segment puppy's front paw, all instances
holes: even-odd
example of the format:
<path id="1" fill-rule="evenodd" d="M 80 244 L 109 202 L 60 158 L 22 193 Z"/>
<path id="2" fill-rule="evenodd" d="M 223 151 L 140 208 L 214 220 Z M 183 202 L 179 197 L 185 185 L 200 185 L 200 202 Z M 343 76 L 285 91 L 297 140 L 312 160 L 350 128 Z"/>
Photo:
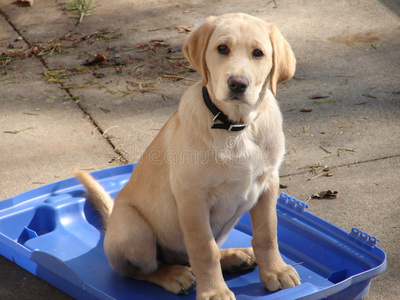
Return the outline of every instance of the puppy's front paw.
<path id="1" fill-rule="evenodd" d="M 263 284 L 265 288 L 272 292 L 277 291 L 281 289 L 285 289 L 300 285 L 300 278 L 296 270 L 290 265 L 283 264 L 279 267 L 274 270 L 267 270 L 263 272 L 260 271 L 260 277 Z"/>
<path id="2" fill-rule="evenodd" d="M 235 296 L 232 291 L 229 290 L 228 287 L 225 288 L 217 290 L 213 290 L 205 292 L 201 292 L 199 290 L 196 299 L 199 300 L 234 300 L 236 299 Z"/>

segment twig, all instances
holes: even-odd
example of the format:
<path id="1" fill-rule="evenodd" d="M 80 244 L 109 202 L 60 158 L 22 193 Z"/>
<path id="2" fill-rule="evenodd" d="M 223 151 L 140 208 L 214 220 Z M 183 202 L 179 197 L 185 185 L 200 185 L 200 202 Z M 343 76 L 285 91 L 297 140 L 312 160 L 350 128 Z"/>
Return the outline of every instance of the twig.
<path id="1" fill-rule="evenodd" d="M 165 27 L 160 27 L 152 29 L 147 30 L 150 32 L 153 31 L 157 31 L 167 29 L 165 30 L 170 30 L 176 27 L 173 26 L 169 26 Z"/>
<path id="2" fill-rule="evenodd" d="M 271 2 L 270 0 L 267 4 L 271 3 L 272 2 L 274 3 L 274 8 L 278 8 L 276 1 L 277 0 L 272 0 Z"/>
<path id="3" fill-rule="evenodd" d="M 186 80 L 194 82 L 197 82 L 198 80 L 193 79 L 181 76 L 173 75 L 162 75 L 162 77 L 169 78 L 173 78 Z"/>
<path id="4" fill-rule="evenodd" d="M 80 16 L 78 20 L 77 24 L 81 24 L 85 15 L 85 13 L 83 10 L 80 14 Z"/>
<path id="5" fill-rule="evenodd" d="M 36 127 L 31 127 L 33 126 L 29 127 L 19 130 L 9 131 L 3 131 L 3 133 L 16 134 L 17 134 L 26 130 L 36 129 Z"/>
<path id="6" fill-rule="evenodd" d="M 107 129 L 103 132 L 103 136 L 106 136 L 106 133 L 110 130 L 114 128 L 118 128 L 120 126 L 113 126 Z"/>
<path id="7" fill-rule="evenodd" d="M 356 150 L 354 149 L 348 149 L 342 148 L 338 148 L 337 152 L 337 156 L 340 157 L 340 153 L 343 152 L 356 152 Z"/>
<path id="8" fill-rule="evenodd" d="M 332 154 L 333 153 L 327 150 L 321 146 L 319 146 L 319 148 L 328 154 Z"/>

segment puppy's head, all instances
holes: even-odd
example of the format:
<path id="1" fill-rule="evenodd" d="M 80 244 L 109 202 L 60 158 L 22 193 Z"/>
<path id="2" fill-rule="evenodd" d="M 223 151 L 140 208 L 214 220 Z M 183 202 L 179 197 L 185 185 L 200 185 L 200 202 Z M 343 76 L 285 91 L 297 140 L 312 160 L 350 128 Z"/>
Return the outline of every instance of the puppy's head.
<path id="1" fill-rule="evenodd" d="M 218 17 L 210 17 L 188 37 L 184 45 L 184 53 L 192 65 L 202 76 L 203 85 L 207 85 L 217 102 L 230 101 L 241 104 L 254 105 L 258 102 L 260 95 L 267 87 L 269 82 L 272 93 L 276 95 L 276 85 L 291 78 L 294 74 L 296 61 L 290 46 L 277 28 L 272 24 L 267 23 L 258 18 L 243 14 L 228 14 Z"/>

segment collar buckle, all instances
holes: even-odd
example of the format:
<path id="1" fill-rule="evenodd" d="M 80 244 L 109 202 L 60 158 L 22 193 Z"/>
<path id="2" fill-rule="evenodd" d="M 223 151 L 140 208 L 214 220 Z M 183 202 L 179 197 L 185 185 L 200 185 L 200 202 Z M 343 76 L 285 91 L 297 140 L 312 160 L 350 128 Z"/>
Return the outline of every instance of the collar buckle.
<path id="1" fill-rule="evenodd" d="M 228 131 L 240 131 L 246 128 L 248 126 L 245 124 L 231 124 L 228 129 Z"/>

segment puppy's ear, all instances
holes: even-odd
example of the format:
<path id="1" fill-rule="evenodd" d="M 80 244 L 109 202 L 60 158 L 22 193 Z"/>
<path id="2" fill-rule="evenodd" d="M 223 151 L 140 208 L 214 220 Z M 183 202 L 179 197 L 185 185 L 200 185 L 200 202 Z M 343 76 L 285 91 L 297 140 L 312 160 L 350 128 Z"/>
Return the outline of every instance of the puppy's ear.
<path id="1" fill-rule="evenodd" d="M 271 90 L 274 95 L 276 95 L 276 88 L 279 83 L 283 82 L 292 78 L 295 72 L 296 60 L 293 52 L 289 44 L 278 29 L 272 24 L 270 24 L 268 29 L 269 35 L 273 50 L 273 64 L 270 76 Z"/>
<path id="2" fill-rule="evenodd" d="M 206 62 L 205 55 L 209 40 L 215 28 L 215 17 L 208 17 L 205 22 L 189 35 L 184 44 L 183 49 L 184 53 L 186 57 L 194 68 L 201 74 L 204 87 L 208 81 L 208 71 Z"/>

